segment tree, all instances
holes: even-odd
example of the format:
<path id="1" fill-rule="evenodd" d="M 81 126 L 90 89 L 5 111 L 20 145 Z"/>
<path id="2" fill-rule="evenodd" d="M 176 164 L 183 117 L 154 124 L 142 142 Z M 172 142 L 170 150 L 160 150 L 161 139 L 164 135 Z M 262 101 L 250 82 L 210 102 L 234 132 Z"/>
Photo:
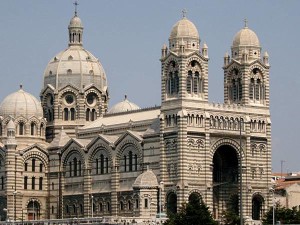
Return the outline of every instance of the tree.
<path id="1" fill-rule="evenodd" d="M 202 224 L 209 225 L 214 225 L 218 224 L 214 220 L 208 208 L 199 196 L 195 195 L 189 199 L 189 203 L 183 205 L 178 213 L 171 215 L 169 215 L 169 219 L 165 222 L 165 225 L 204 225 Z"/>
<path id="2" fill-rule="evenodd" d="M 300 222 L 300 211 L 295 207 L 294 207 L 291 209 L 283 207 L 278 203 L 276 203 L 275 210 L 275 223 L 280 220 L 281 224 L 299 224 Z M 268 212 L 264 215 L 263 222 L 263 224 L 272 224 L 273 222 L 273 207 L 271 207 Z"/>

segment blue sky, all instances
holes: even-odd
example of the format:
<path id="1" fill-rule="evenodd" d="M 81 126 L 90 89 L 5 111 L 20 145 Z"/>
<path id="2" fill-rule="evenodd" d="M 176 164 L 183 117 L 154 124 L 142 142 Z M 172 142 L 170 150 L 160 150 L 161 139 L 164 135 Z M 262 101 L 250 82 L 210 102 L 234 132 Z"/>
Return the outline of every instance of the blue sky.
<path id="1" fill-rule="evenodd" d="M 300 145 L 298 139 L 299 120 L 297 116 L 300 106 L 298 98 L 300 91 L 299 53 L 300 29 L 300 1 L 296 0 L 284 1 L 274 0 L 270 1 L 253 0 L 249 1 L 217 0 L 204 1 L 200 0 L 153 0 L 149 1 L 137 0 L 124 1 L 110 0 L 81 0 L 78 7 L 79 15 L 84 25 L 84 47 L 98 57 L 105 69 L 108 79 L 110 95 L 110 106 L 122 100 L 127 93 L 129 100 L 143 107 L 160 105 L 160 57 L 162 44 L 167 43 L 172 26 L 181 18 L 181 12 L 184 7 L 187 11 L 187 17 L 197 26 L 201 40 L 201 45 L 206 42 L 210 59 L 209 64 L 209 101 L 214 102 L 223 102 L 223 57 L 226 52 L 230 52 L 230 47 L 234 36 L 244 25 L 244 18 L 248 19 L 248 25 L 259 37 L 263 51 L 269 52 L 271 68 L 270 80 L 272 127 L 272 166 L 274 171 L 280 171 L 280 161 L 284 159 L 283 172 L 300 171 L 299 156 Z M 14 0 L 2 0 L 0 7 L 0 75 L 1 79 L 0 100 L 18 89 L 21 82 L 25 90 L 38 97 L 42 86 L 43 72 L 49 60 L 56 54 L 67 47 L 68 40 L 67 29 L 68 24 L 74 13 L 73 0 L 28 0 L 24 1 Z"/>

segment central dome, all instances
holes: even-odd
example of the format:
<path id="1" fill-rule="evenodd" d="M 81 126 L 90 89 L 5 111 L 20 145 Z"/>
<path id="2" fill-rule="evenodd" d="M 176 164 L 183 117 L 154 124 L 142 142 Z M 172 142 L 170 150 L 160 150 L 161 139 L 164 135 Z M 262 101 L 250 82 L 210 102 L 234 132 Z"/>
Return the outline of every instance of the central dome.
<path id="1" fill-rule="evenodd" d="M 199 39 L 199 36 L 198 31 L 195 25 L 189 20 L 185 17 L 184 17 L 176 23 L 171 30 L 170 39 L 179 38 L 194 38 Z"/>
<path id="2" fill-rule="evenodd" d="M 44 88 L 49 84 L 53 86 L 55 89 L 59 89 L 69 84 L 73 85 L 76 87 L 81 88 L 88 85 L 92 83 L 96 85 L 101 91 L 105 92 L 107 85 L 107 81 L 105 72 L 101 64 L 96 57 L 92 55 L 89 51 L 85 50 L 82 46 L 78 46 L 74 45 L 76 46 L 71 46 L 67 49 L 57 54 L 48 64 L 45 70 L 44 75 Z"/>
<path id="3" fill-rule="evenodd" d="M 14 118 L 21 116 L 26 117 L 24 118 L 29 118 L 33 116 L 37 117 L 38 119 L 43 118 L 43 110 L 40 102 L 32 95 L 26 92 L 21 88 L 20 90 L 7 96 L 2 102 L 0 106 L 0 115 L 4 117 L 11 116 Z"/>
<path id="4" fill-rule="evenodd" d="M 107 89 L 107 80 L 105 72 L 102 65 L 96 57 L 88 51 L 83 48 L 83 26 L 81 21 L 76 12 L 74 16 L 70 21 L 68 28 L 69 32 L 69 47 L 65 50 L 62 51 L 52 58 L 48 64 L 44 72 L 44 88 L 46 88 L 49 84 L 56 89 L 62 88 L 70 84 L 80 89 L 81 89 L 89 85 L 93 84 L 103 93 L 105 93 Z"/>

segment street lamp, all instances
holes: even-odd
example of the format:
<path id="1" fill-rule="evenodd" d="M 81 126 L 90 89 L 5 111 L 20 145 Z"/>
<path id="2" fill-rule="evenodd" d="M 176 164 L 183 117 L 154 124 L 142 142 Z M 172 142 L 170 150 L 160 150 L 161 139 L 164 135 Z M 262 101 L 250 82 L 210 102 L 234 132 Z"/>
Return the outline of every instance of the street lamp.
<path id="1" fill-rule="evenodd" d="M 272 194 L 272 202 L 273 210 L 272 214 L 273 212 L 272 217 L 273 225 L 275 225 L 275 199 L 274 192 L 275 194 L 275 189 L 276 188 L 272 187 L 271 186 L 270 191 Z"/>
<path id="2" fill-rule="evenodd" d="M 162 193 L 161 193 L 163 189 L 164 182 L 162 180 L 160 183 L 159 189 L 160 187 L 159 198 L 159 215 L 160 221 L 161 223 L 161 219 L 162 207 L 162 201 L 161 196 L 162 198 Z"/>
<path id="3" fill-rule="evenodd" d="M 91 216 L 93 219 L 93 213 L 94 209 L 93 204 L 94 206 L 93 201 L 94 196 L 92 195 L 91 194 L 91 199 L 92 203 L 91 207 L 92 211 L 91 209 L 92 213 L 91 211 Z"/>

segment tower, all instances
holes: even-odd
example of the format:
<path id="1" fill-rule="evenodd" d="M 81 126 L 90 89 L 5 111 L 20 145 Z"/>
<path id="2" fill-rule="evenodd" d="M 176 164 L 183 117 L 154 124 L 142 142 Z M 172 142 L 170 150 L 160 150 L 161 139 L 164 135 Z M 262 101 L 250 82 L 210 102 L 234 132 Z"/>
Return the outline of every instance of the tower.
<path id="1" fill-rule="evenodd" d="M 107 110 L 109 96 L 107 86 L 106 74 L 99 60 L 83 47 L 83 25 L 81 20 L 77 14 L 77 10 L 75 10 L 75 14 L 70 21 L 68 28 L 68 33 L 69 41 L 68 48 L 59 53 L 51 59 L 46 68 L 44 74 L 44 86 L 41 91 L 40 95 L 45 118 L 47 118 L 47 122 L 46 137 L 47 141 L 51 141 L 60 131 L 62 126 L 69 136 L 74 137 L 76 128 L 84 125 L 89 122 L 94 120 L 104 114 Z"/>
<path id="2" fill-rule="evenodd" d="M 200 48 L 200 39 L 198 31 L 196 27 L 191 21 L 187 19 L 184 12 L 182 19 L 177 22 L 173 27 L 169 39 L 169 49 L 164 45 L 162 49 L 161 64 L 161 87 L 162 93 L 161 102 L 160 131 L 161 169 L 160 180 L 164 182 L 168 187 L 165 191 L 167 206 L 167 211 L 175 212 L 185 201 L 189 191 L 187 187 L 188 181 L 193 179 L 186 168 L 189 163 L 193 160 L 193 155 L 189 152 L 188 140 L 190 135 L 189 126 L 189 119 L 194 118 L 199 128 L 204 125 L 203 112 L 208 102 L 208 49 L 206 43 Z M 192 113 L 200 110 L 200 113 Z"/>
<path id="3" fill-rule="evenodd" d="M 231 49 L 231 57 L 226 53 L 224 60 L 224 101 L 228 104 L 238 104 L 259 107 L 269 107 L 269 70 L 270 66 L 268 61 L 269 57 L 266 51 L 262 59 L 261 54 L 261 46 L 258 38 L 254 31 L 248 28 L 247 22 L 245 19 L 245 26 L 235 35 Z"/>

